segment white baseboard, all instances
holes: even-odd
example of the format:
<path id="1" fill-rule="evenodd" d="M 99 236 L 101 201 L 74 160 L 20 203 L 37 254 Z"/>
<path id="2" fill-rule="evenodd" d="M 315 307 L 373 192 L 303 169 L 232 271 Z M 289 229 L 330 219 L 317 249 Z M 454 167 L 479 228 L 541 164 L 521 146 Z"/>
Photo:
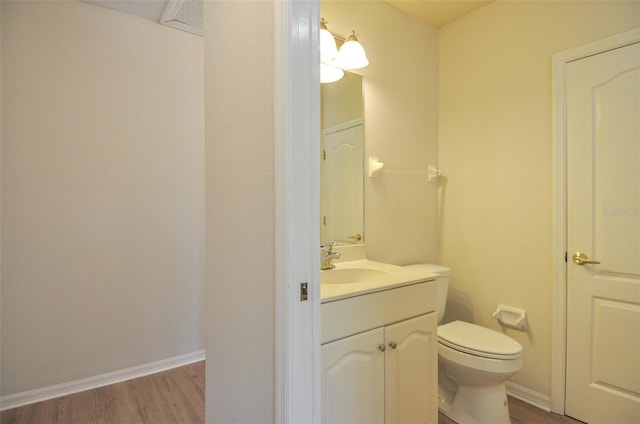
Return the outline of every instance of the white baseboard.
<path id="1" fill-rule="evenodd" d="M 0 411 L 67 395 L 97 388 L 129 380 L 164 371 L 197 362 L 205 359 L 205 350 L 200 350 L 194 352 L 165 359 L 129 368 L 69 382 L 0 397 Z"/>
<path id="2" fill-rule="evenodd" d="M 549 412 L 551 411 L 551 401 L 550 396 L 544 395 L 517 384 L 507 381 L 506 386 L 507 394 L 531 405 Z"/>

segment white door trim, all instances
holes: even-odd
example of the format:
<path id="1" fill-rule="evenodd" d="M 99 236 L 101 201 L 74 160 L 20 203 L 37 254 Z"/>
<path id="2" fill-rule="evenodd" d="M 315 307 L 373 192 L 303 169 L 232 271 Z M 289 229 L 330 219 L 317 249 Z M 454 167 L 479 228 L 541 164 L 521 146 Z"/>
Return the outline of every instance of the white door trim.
<path id="1" fill-rule="evenodd" d="M 320 95 L 319 72 L 319 0 L 286 0 L 274 2 L 274 65 L 275 179 L 276 274 L 275 279 L 276 305 L 276 357 L 275 372 L 276 376 L 275 423 L 303 423 L 320 422 L 320 305 L 319 270 L 320 162 Z M 309 300 L 300 302 L 300 285 L 307 281 L 309 289 Z"/>
<path id="2" fill-rule="evenodd" d="M 565 411 L 566 369 L 566 330 L 567 312 L 566 305 L 567 299 L 566 262 L 565 255 L 567 251 L 567 221 L 566 217 L 567 207 L 566 201 L 567 195 L 566 189 L 567 177 L 566 160 L 566 65 L 570 62 L 640 41 L 640 28 L 555 54 L 553 58 L 553 74 L 552 78 L 553 92 L 553 152 L 554 156 L 553 195 L 553 215 L 555 222 L 553 230 L 552 267 L 554 282 L 553 299 L 552 342 L 552 354 L 551 411 L 563 415 Z"/>

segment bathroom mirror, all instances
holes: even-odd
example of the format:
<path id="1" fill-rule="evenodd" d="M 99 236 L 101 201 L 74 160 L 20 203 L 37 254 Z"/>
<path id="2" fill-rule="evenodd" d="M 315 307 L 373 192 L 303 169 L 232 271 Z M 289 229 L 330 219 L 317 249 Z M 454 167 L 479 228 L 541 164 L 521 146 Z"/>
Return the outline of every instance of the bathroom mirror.
<path id="1" fill-rule="evenodd" d="M 364 196 L 363 189 L 364 167 L 364 109 L 363 76 L 345 71 L 344 77 L 338 81 L 321 85 L 321 147 L 322 151 L 321 166 L 321 240 L 323 244 L 333 241 L 339 244 L 355 244 L 364 242 Z"/>

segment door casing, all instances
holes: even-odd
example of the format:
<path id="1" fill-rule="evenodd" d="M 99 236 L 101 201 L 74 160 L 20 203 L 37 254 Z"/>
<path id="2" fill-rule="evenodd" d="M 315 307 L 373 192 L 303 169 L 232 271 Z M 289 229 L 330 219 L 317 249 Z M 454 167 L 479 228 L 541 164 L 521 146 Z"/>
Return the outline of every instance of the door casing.
<path id="1" fill-rule="evenodd" d="M 319 158 L 320 128 L 319 28 L 320 16 L 319 0 L 287 0 L 274 2 L 274 68 L 275 178 L 275 292 L 276 296 L 275 307 L 275 423 L 303 423 L 320 422 L 320 270 L 319 247 L 320 181 Z M 308 283 L 308 300 L 301 301 L 301 283 Z"/>

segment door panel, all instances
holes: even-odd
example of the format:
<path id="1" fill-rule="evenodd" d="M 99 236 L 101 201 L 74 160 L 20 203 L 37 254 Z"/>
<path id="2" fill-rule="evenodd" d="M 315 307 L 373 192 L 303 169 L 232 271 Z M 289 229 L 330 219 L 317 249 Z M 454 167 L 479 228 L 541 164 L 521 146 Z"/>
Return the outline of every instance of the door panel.
<path id="1" fill-rule="evenodd" d="M 640 43 L 570 62 L 567 66 L 567 241 L 568 248 L 567 285 L 567 364 L 566 413 L 588 423 L 610 422 L 637 423 L 640 418 L 640 295 Z M 571 258 L 575 252 L 581 252 L 599 263 L 576 265 Z"/>
<path id="2" fill-rule="evenodd" d="M 384 352 L 377 347 L 384 344 L 384 332 L 381 327 L 370 331 L 325 344 L 321 348 L 322 376 L 322 423 L 384 423 Z"/>
<path id="3" fill-rule="evenodd" d="M 385 340 L 387 344 L 386 357 L 386 424 L 403 423 L 437 423 L 437 313 L 432 313 L 395 324 L 387 327 L 385 331 Z"/>
<path id="4" fill-rule="evenodd" d="M 638 94 L 640 73 L 637 67 L 621 71 L 610 79 L 594 87 L 592 95 L 595 115 L 593 141 L 595 170 L 593 180 L 595 186 L 594 207 L 601 212 L 596 214 L 594 248 L 594 253 L 602 263 L 600 271 L 636 275 L 640 275 L 640 244 L 637 237 L 628 236 L 640 234 L 640 219 L 638 219 L 640 200 L 640 144 L 637 139 L 640 122 L 640 98 Z"/>
<path id="5" fill-rule="evenodd" d="M 627 364 L 637 363 L 640 357 L 640 344 L 631 339 L 622 338 L 611 329 L 627 328 L 631 334 L 640 334 L 640 305 L 594 296 L 593 301 L 593 308 L 594 322 L 592 334 L 594 351 L 590 372 L 593 382 L 599 389 L 614 392 L 623 397 L 637 395 L 640 391 L 640 372 L 633 373 L 631 368 L 620 366 L 620 363 Z"/>

